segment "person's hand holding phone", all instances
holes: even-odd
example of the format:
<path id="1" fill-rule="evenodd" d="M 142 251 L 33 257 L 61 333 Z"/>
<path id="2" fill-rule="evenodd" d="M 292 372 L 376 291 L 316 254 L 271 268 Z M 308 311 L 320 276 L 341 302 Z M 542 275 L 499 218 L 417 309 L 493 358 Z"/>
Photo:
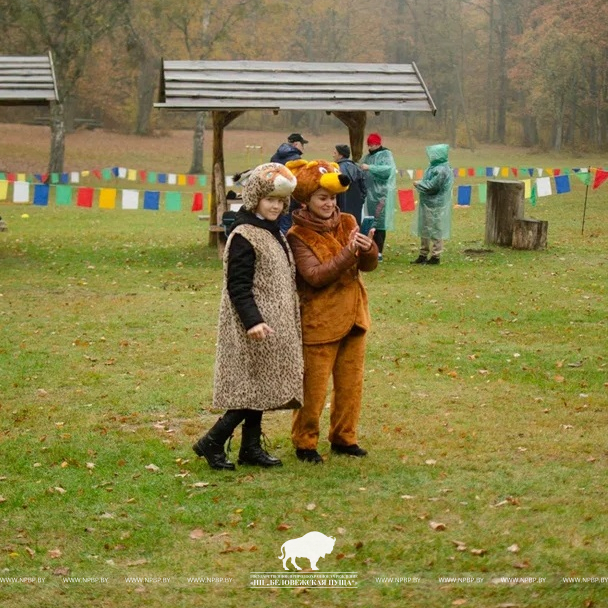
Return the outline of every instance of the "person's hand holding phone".
<path id="1" fill-rule="evenodd" d="M 375 232 L 375 228 L 372 228 L 367 235 L 357 232 L 355 237 L 355 241 L 357 248 L 365 252 L 369 251 L 373 245 L 373 236 Z"/>

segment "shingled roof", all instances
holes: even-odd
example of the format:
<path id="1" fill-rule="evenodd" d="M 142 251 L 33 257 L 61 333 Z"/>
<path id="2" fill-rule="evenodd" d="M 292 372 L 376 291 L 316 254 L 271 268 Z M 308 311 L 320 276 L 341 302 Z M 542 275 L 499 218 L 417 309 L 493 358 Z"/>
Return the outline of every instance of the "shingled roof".
<path id="1" fill-rule="evenodd" d="M 52 101 L 56 101 L 58 97 L 52 59 L 50 54 L 39 56 L 0 56 L 0 105 L 47 104 Z"/>
<path id="2" fill-rule="evenodd" d="M 327 63 L 239 61 L 163 61 L 158 108 L 193 110 L 251 110 L 255 109 L 286 110 L 315 110 L 347 112 L 352 111 L 429 111 L 435 114 L 436 107 L 415 64 Z"/>

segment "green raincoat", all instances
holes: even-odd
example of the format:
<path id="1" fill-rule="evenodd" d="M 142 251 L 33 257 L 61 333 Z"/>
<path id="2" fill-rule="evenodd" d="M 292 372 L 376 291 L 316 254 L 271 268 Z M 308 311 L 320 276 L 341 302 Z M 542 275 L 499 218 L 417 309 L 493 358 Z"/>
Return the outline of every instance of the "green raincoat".
<path id="1" fill-rule="evenodd" d="M 452 195 L 452 188 L 454 180 L 453 170 L 448 162 L 449 144 L 437 144 L 426 147 L 426 153 L 431 165 L 426 170 L 421 180 L 415 186 L 419 193 L 419 204 L 417 208 L 412 227 L 412 233 L 417 236 L 437 240 L 449 238 L 451 229 Z"/>
<path id="2" fill-rule="evenodd" d="M 369 169 L 366 174 L 367 193 L 365 207 L 365 213 L 376 218 L 374 227 L 379 230 L 394 230 L 394 218 L 396 203 L 396 166 L 392 153 L 387 148 L 380 148 L 374 152 L 368 154 L 361 159 L 360 164 L 369 164 Z"/>

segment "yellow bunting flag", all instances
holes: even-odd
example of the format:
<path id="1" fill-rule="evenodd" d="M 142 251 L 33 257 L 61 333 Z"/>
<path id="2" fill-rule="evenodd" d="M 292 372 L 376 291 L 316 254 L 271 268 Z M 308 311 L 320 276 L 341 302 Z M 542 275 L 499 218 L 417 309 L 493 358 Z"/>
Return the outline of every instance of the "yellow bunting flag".
<path id="1" fill-rule="evenodd" d="M 117 193 L 115 188 L 102 188 L 99 193 L 99 209 L 114 209 L 116 204 L 116 197 Z"/>
<path id="2" fill-rule="evenodd" d="M 128 169 L 127 174 L 127 179 L 130 181 L 136 181 L 137 177 L 137 171 L 134 169 Z"/>

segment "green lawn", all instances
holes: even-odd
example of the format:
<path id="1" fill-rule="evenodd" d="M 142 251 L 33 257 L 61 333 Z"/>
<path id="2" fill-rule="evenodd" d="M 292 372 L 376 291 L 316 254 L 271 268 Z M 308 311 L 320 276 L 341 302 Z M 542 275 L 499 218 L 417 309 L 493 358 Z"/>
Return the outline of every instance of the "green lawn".
<path id="1" fill-rule="evenodd" d="M 409 232 L 412 214 L 399 214 L 380 269 L 366 277 L 373 320 L 369 341 L 360 443 L 371 452 L 363 461 L 330 455 L 325 437 L 319 447 L 329 460 L 317 468 L 296 461 L 289 439 L 290 413 L 270 413 L 264 418 L 272 453 L 284 459 L 284 468 L 271 471 L 240 467 L 233 473 L 215 473 L 189 447 L 218 417 L 210 411 L 217 311 L 222 269 L 215 252 L 207 247 L 207 224 L 190 213 L 101 211 L 72 208 L 0 206 L 10 230 L 0 236 L 0 601 L 15 608 L 90 605 L 109 607 L 215 605 L 372 606 L 571 607 L 600 606 L 608 595 L 608 582 L 564 582 L 564 577 L 608 578 L 605 508 L 608 377 L 607 326 L 608 244 L 606 191 L 590 192 L 584 237 L 581 233 L 584 186 L 573 183 L 573 193 L 545 198 L 526 214 L 549 221 L 549 249 L 541 252 L 494 248 L 491 253 L 466 252 L 483 248 L 485 206 L 454 210 L 453 234 L 440 267 L 410 266 L 418 244 Z M 252 572 L 281 572 L 281 544 L 314 530 L 337 538 L 333 552 L 319 561 L 320 572 L 357 573 L 357 589 L 248 589 Z M 5 582 L 31 576 L 36 582 Z"/>

